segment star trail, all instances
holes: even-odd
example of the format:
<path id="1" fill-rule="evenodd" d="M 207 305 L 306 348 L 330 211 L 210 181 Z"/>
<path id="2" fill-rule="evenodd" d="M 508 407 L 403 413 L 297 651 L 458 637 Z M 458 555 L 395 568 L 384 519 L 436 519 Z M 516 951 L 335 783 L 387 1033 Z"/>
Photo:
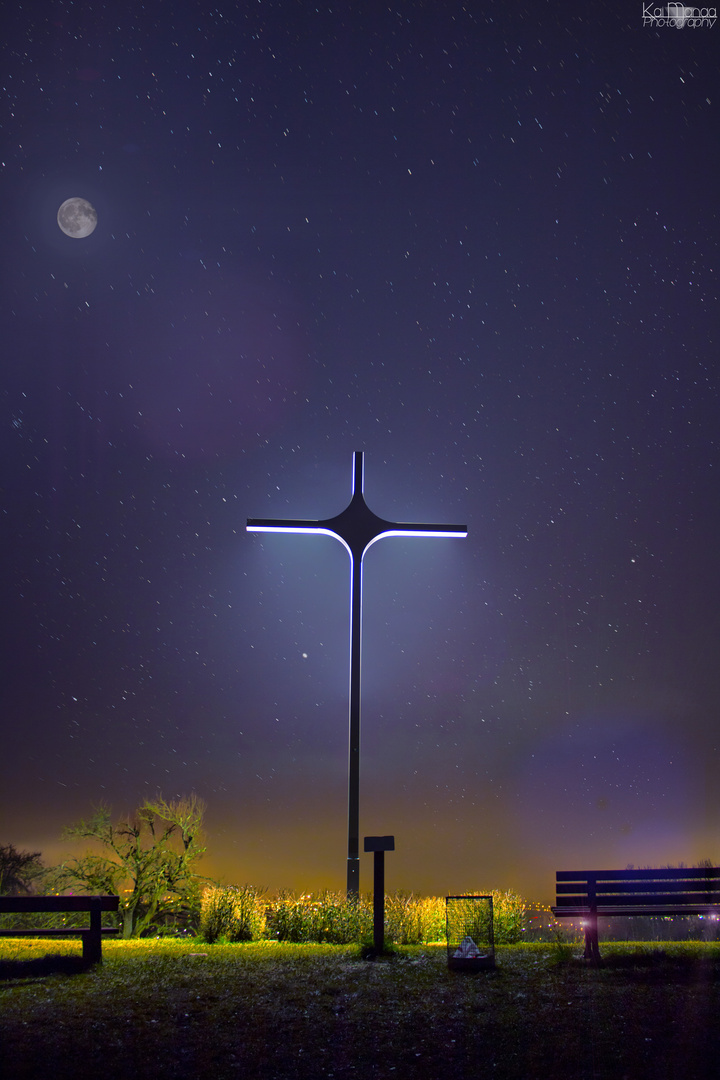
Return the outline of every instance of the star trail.
<path id="1" fill-rule="evenodd" d="M 545 5 L 232 3 L 123 8 L 44 1 L 8 12 L 2 50 L 2 504 L 3 737 L 0 841 L 61 857 L 60 830 L 104 800 L 121 813 L 158 791 L 169 798 L 194 791 L 208 803 L 208 874 L 274 888 L 344 887 L 348 684 L 347 553 L 329 537 L 246 535 L 247 517 L 326 520 L 346 504 L 351 453 L 364 450 L 368 502 L 386 521 L 466 521 L 469 535 L 460 545 L 396 538 L 367 552 L 364 599 L 361 831 L 397 838 L 387 886 L 437 894 L 504 887 L 549 900 L 556 870 L 570 864 L 657 865 L 719 858 L 718 595 L 718 28 L 645 22 L 642 4 Z M 65 236 L 57 210 L 69 198 L 88 200 L 98 217 L 90 236 Z M 370 888 L 371 858 L 361 856 L 362 889 Z"/>

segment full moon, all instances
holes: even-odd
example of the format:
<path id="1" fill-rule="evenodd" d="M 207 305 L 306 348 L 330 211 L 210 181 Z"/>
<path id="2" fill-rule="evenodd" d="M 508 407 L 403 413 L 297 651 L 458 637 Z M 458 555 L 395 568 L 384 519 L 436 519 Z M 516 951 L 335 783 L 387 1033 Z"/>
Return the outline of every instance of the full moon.
<path id="1" fill-rule="evenodd" d="M 97 214 L 93 206 L 86 199 L 74 197 L 64 201 L 58 210 L 57 219 L 59 227 L 68 236 L 74 238 L 83 238 L 89 236 L 97 226 Z"/>

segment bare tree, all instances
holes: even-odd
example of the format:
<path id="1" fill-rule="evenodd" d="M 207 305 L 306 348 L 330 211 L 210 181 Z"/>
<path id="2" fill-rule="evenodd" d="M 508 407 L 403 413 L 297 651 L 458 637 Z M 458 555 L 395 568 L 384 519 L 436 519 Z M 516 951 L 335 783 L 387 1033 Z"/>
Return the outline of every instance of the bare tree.
<path id="1" fill-rule="evenodd" d="M 60 887 L 83 886 L 92 892 L 119 894 L 124 938 L 138 936 L 171 917 L 186 916 L 197 901 L 201 879 L 194 867 L 206 850 L 202 827 L 205 810 L 204 802 L 193 795 L 169 802 L 161 797 L 147 800 L 132 814 L 113 823 L 109 806 L 100 805 L 89 818 L 64 829 L 63 836 L 68 839 L 93 841 L 100 849 L 69 860 L 56 869 L 56 882 Z"/>
<path id="2" fill-rule="evenodd" d="M 16 895 L 32 893 L 34 886 L 44 873 L 45 869 L 40 861 L 40 852 L 18 851 L 13 844 L 0 845 L 0 895 Z"/>

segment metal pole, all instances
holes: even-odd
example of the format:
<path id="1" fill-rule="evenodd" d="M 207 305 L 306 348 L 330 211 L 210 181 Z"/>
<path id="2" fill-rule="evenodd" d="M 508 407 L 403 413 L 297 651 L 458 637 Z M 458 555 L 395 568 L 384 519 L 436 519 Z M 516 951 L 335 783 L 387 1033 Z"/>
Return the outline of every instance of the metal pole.
<path id="1" fill-rule="evenodd" d="M 361 654 L 362 625 L 361 614 L 362 574 L 362 553 L 352 553 L 351 558 L 351 630 L 350 675 L 349 736 L 348 792 L 348 845 L 347 868 L 347 897 L 357 899 L 359 895 L 359 782 L 360 758 Z"/>

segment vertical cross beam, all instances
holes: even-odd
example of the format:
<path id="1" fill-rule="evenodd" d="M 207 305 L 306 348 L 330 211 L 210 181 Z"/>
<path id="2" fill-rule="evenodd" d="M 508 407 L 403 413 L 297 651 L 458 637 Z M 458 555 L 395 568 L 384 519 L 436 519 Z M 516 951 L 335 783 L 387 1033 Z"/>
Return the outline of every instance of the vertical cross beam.
<path id="1" fill-rule="evenodd" d="M 348 897 L 359 895 L 359 774 L 362 608 L 362 571 L 364 555 L 372 544 L 385 536 L 467 537 L 467 529 L 463 525 L 406 523 L 392 522 L 377 516 L 368 507 L 364 498 L 364 464 L 362 451 L 353 454 L 352 494 L 350 503 L 341 513 L 332 518 L 316 520 L 248 518 L 246 531 L 301 533 L 315 533 L 333 536 L 344 545 L 350 556 L 351 581 L 350 586 L 350 685 L 347 887 Z"/>

